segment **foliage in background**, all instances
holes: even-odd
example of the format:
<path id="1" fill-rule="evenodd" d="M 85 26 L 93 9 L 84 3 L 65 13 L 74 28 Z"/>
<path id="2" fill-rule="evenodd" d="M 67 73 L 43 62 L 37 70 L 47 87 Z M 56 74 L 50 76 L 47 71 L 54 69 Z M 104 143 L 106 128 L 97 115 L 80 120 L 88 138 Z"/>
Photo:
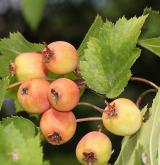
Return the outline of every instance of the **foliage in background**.
<path id="1" fill-rule="evenodd" d="M 21 0 L 22 12 L 27 22 L 30 26 L 32 30 L 36 30 L 39 24 L 43 17 L 45 5 L 46 5 L 46 0 Z"/>

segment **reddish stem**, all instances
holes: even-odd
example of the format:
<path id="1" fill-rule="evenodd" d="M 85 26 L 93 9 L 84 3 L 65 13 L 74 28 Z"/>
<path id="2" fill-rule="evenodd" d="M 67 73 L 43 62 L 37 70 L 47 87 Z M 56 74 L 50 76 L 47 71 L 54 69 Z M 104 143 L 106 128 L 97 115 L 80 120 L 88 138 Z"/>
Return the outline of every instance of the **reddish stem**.
<path id="1" fill-rule="evenodd" d="M 103 113 L 103 109 L 97 106 L 90 103 L 85 102 L 81 102 L 77 104 L 80 105 L 81 105 L 90 107 L 96 110 L 101 113 Z"/>
<path id="2" fill-rule="evenodd" d="M 146 79 L 138 77 L 131 77 L 130 80 L 132 81 L 136 81 L 145 83 L 151 86 L 159 91 L 160 91 L 160 89 L 157 85 L 150 81 Z"/>
<path id="3" fill-rule="evenodd" d="M 155 92 L 156 92 L 156 89 L 150 89 L 145 91 L 138 97 L 138 98 L 136 102 L 137 107 L 140 107 L 140 105 L 142 101 L 142 100 L 144 97 L 145 96 L 150 93 Z"/>
<path id="4" fill-rule="evenodd" d="M 98 131 L 101 132 L 102 132 L 103 128 L 104 130 L 104 125 L 102 124 L 100 125 L 98 125 Z"/>
<path id="5" fill-rule="evenodd" d="M 90 117 L 86 118 L 82 118 L 75 120 L 78 122 L 92 121 L 101 121 L 102 119 L 102 117 Z"/>

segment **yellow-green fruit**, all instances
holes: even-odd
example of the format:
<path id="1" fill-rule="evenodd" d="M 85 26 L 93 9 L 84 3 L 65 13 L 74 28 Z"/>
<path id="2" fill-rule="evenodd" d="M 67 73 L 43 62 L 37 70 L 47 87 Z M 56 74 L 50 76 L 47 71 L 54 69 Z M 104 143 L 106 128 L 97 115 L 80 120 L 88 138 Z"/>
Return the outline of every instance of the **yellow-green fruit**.
<path id="1" fill-rule="evenodd" d="M 63 41 L 57 41 L 49 44 L 43 51 L 44 58 L 45 64 L 48 70 L 56 74 L 64 74 L 69 73 L 73 71 L 77 68 L 79 61 L 78 53 L 73 45 L 67 42 Z"/>
<path id="2" fill-rule="evenodd" d="M 103 118 L 103 123 L 106 129 L 113 133 L 114 134 L 122 136 L 132 135 L 133 134 L 137 131 L 138 131 L 141 126 L 142 122 L 142 116 L 140 111 L 136 104 L 131 101 L 131 100 L 124 98 L 119 98 L 110 103 L 110 105 L 106 107 L 103 113 L 102 120 Z"/>
<path id="3" fill-rule="evenodd" d="M 42 54 L 34 52 L 26 52 L 17 56 L 14 63 L 15 65 L 15 72 L 16 76 L 19 81 L 23 81 L 34 78 L 45 78 L 46 76 L 47 71 L 45 66 L 43 62 L 43 58 Z"/>
<path id="4" fill-rule="evenodd" d="M 85 135 L 79 142 L 76 148 L 76 155 L 78 160 L 84 165 L 106 165 L 111 156 L 112 150 L 112 145 L 110 139 L 103 133 L 96 131 L 92 131 Z"/>

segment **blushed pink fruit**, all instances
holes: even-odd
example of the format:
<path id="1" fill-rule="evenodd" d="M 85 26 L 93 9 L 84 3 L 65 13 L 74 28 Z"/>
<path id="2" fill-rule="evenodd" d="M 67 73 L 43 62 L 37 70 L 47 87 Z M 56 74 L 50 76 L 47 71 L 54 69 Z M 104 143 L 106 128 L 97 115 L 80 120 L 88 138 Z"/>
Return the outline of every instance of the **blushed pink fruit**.
<path id="1" fill-rule="evenodd" d="M 77 65 L 78 67 L 79 60 L 77 52 L 74 46 L 67 42 L 63 41 L 56 41 L 51 43 L 43 50 L 44 60 L 46 67 L 52 72 L 56 74 L 64 74 L 69 73 L 76 69 Z"/>
<path id="2" fill-rule="evenodd" d="M 32 80 L 27 80 L 23 83 L 20 85 L 17 96 L 20 103 L 25 110 L 30 113 L 41 113 L 48 109 L 50 106 L 47 95 L 48 94 L 49 84 L 46 80 L 42 79 L 30 79 Z"/>
<path id="3" fill-rule="evenodd" d="M 76 155 L 78 160 L 84 165 L 106 165 L 111 156 L 112 150 L 112 145 L 110 139 L 103 133 L 96 131 L 92 131 L 85 135 L 79 142 L 76 148 Z"/>
<path id="4" fill-rule="evenodd" d="M 42 54 L 34 52 L 26 52 L 17 56 L 14 63 L 15 67 L 15 72 L 16 76 L 19 81 L 24 81 L 33 78 L 45 78 L 47 71 L 45 66 L 43 62 L 43 58 Z"/>
<path id="5" fill-rule="evenodd" d="M 48 93 L 48 97 L 49 101 L 54 108 L 60 111 L 69 111 L 73 109 L 78 103 L 80 98 L 80 92 L 78 87 L 76 83 L 73 81 L 69 79 L 65 78 L 59 78 L 51 83 L 49 87 Z"/>
<path id="6" fill-rule="evenodd" d="M 106 107 L 103 113 L 102 119 L 104 124 L 105 128 L 114 134 L 122 136 L 131 135 L 135 133 L 141 127 L 142 121 L 142 116 L 140 111 L 136 104 L 131 101 L 131 100 L 124 98 L 119 98 L 110 103 L 110 105 Z"/>
<path id="7" fill-rule="evenodd" d="M 72 138 L 75 133 L 76 129 L 76 119 L 74 115 L 71 111 L 67 112 L 63 112 L 57 111 L 54 109 L 52 108 L 45 112 L 44 112 L 40 121 L 40 127 L 41 131 L 45 138 L 48 142 L 54 145 L 59 145 L 64 143 L 68 141 Z"/>

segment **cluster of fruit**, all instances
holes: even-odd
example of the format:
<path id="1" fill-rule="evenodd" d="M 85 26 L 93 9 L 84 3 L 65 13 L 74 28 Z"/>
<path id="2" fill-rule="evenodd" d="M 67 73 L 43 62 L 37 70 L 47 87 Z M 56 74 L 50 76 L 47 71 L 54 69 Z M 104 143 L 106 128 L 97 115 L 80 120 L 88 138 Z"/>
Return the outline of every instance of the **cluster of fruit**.
<path id="1" fill-rule="evenodd" d="M 18 55 L 10 68 L 13 74 L 16 74 L 17 79 L 22 82 L 18 91 L 18 99 L 23 108 L 28 112 L 42 114 L 40 122 L 40 129 L 46 140 L 53 145 L 60 145 L 70 140 L 75 133 L 77 124 L 76 118 L 71 110 L 77 106 L 80 98 L 80 91 L 78 85 L 72 80 L 65 78 L 59 78 L 50 83 L 46 79 L 47 70 L 56 74 L 64 74 L 72 72 L 77 68 L 79 61 L 78 55 L 76 49 L 69 43 L 62 41 L 58 41 L 47 45 L 41 53 L 33 52 L 28 52 Z M 142 121 L 142 117 L 140 111 L 132 101 L 123 98 L 119 98 L 108 104 L 104 110 L 103 109 L 102 119 L 104 127 L 116 135 L 124 136 L 133 134 L 140 128 Z M 99 131 L 94 131 L 85 135 L 80 141 L 77 146 L 76 151 L 77 158 L 82 164 L 91 165 L 103 165 L 107 163 L 110 158 L 112 151 L 112 145 L 110 139 L 103 133 Z"/>

